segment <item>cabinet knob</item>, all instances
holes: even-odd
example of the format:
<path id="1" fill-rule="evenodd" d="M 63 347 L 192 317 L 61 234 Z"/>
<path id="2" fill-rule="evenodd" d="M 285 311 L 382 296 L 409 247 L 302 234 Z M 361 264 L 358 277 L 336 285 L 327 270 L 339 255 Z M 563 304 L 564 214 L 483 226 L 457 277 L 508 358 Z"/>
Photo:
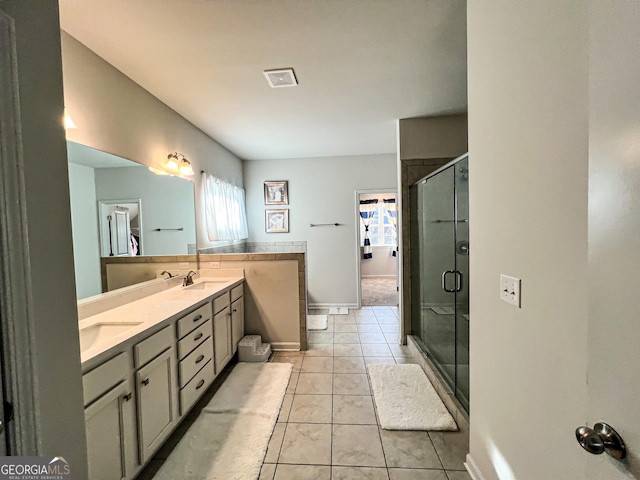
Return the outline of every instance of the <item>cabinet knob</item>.
<path id="1" fill-rule="evenodd" d="M 131 392 L 123 396 L 123 400 L 126 401 L 130 401 L 132 398 L 132 394 Z"/>
<path id="2" fill-rule="evenodd" d="M 233 309 L 234 314 L 236 311 L 237 313 L 237 309 Z"/>
<path id="3" fill-rule="evenodd" d="M 200 363 L 203 359 L 204 361 L 205 356 L 204 355 L 200 355 L 195 361 L 196 364 Z"/>
<path id="4" fill-rule="evenodd" d="M 202 319 L 202 315 L 198 315 L 200 316 L 196 316 L 193 320 L 193 322 L 197 322 Z"/>
<path id="5" fill-rule="evenodd" d="M 194 336 L 194 341 L 196 341 L 203 337 L 203 333 L 201 331 L 195 338 Z"/>
<path id="6" fill-rule="evenodd" d="M 198 384 L 196 387 L 196 390 L 200 389 L 203 385 L 204 385 L 205 381 L 203 378 Z"/>
<path id="7" fill-rule="evenodd" d="M 143 386 L 147 386 L 150 382 L 149 378 L 142 380 L 142 382 L 141 382 Z"/>

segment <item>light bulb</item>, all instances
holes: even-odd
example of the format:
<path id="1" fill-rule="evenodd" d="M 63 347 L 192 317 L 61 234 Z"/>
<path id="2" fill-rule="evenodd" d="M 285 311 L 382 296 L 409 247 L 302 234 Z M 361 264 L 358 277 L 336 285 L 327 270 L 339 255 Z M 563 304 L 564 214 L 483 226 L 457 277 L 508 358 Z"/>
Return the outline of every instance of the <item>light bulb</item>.
<path id="1" fill-rule="evenodd" d="M 180 172 L 181 174 L 186 176 L 190 176 L 194 175 L 194 172 L 189 161 L 184 158 L 183 158 L 181 162 L 180 163 Z"/>
<path id="2" fill-rule="evenodd" d="M 177 171 L 179 168 L 178 159 L 176 155 L 172 154 L 170 154 L 167 161 L 165 165 L 166 168 L 173 171 Z"/>

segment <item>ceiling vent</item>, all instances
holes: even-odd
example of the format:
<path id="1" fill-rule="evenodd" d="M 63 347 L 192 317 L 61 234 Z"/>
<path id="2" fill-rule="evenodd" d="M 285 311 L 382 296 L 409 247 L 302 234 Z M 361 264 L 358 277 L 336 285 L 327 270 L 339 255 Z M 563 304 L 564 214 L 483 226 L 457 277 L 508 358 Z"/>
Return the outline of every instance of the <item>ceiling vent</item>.
<path id="1" fill-rule="evenodd" d="M 267 70 L 263 72 L 269 84 L 272 88 L 289 87 L 297 86 L 298 85 L 296 77 L 294 72 L 292 68 L 287 69 Z"/>

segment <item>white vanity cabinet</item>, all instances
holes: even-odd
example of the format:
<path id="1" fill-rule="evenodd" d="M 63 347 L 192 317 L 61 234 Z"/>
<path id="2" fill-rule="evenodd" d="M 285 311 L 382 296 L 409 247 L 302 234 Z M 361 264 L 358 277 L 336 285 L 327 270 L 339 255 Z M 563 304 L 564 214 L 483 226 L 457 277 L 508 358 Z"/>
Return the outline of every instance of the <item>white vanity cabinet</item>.
<path id="1" fill-rule="evenodd" d="M 231 320 L 230 307 L 228 303 L 228 294 L 224 294 L 227 300 L 227 304 L 222 310 L 215 314 L 213 320 L 214 333 L 215 371 L 218 375 L 230 359 L 232 355 L 231 344 Z"/>
<path id="2" fill-rule="evenodd" d="M 226 287 L 222 293 L 203 298 L 184 313 L 176 313 L 104 352 L 102 356 L 107 358 L 84 363 L 83 383 L 89 470 L 89 480 L 126 480 L 134 478 L 208 388 L 236 351 L 238 343 L 244 334 L 244 309 L 242 283 L 232 288 Z"/>
<path id="3" fill-rule="evenodd" d="M 141 464 L 144 464 L 172 431 L 178 420 L 175 351 L 172 345 L 152 361 L 135 373 L 137 406 L 138 410 L 138 445 Z"/>
<path id="4" fill-rule="evenodd" d="M 135 403 L 131 386 L 128 378 L 130 357 L 122 353 L 83 375 L 83 380 L 89 475 L 90 480 L 119 480 L 131 478 L 137 468 Z"/>
<path id="5" fill-rule="evenodd" d="M 215 376 L 214 365 L 214 350 L 212 320 L 212 302 L 207 303 L 181 319 L 177 321 L 178 345 L 178 364 L 180 388 L 180 414 L 184 416 L 205 391 L 212 382 Z"/>
<path id="6" fill-rule="evenodd" d="M 238 345 L 244 334 L 244 306 L 243 285 L 241 284 L 218 296 L 213 300 L 214 322 L 215 356 L 216 374 L 219 374 L 222 369 L 236 352 Z"/>
<path id="7" fill-rule="evenodd" d="M 242 284 L 230 290 L 231 300 L 231 320 L 232 342 L 232 355 L 236 353 L 238 348 L 239 343 L 244 336 L 244 307 L 243 286 Z"/>

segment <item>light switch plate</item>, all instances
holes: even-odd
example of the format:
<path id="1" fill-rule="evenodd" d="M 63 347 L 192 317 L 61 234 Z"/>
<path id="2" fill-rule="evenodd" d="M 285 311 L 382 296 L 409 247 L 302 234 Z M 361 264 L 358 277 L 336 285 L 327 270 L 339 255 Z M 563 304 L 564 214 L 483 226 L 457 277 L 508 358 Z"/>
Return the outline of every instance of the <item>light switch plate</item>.
<path id="1" fill-rule="evenodd" d="M 521 309 L 521 280 L 517 278 L 500 274 L 500 299 L 505 302 L 515 306 Z"/>
<path id="2" fill-rule="evenodd" d="M 217 269 L 220 268 L 220 262 L 209 262 L 209 268 L 213 269 Z"/>
<path id="3" fill-rule="evenodd" d="M 179 264 L 179 268 L 182 270 L 191 268 L 190 267 L 188 262 L 180 262 Z"/>

